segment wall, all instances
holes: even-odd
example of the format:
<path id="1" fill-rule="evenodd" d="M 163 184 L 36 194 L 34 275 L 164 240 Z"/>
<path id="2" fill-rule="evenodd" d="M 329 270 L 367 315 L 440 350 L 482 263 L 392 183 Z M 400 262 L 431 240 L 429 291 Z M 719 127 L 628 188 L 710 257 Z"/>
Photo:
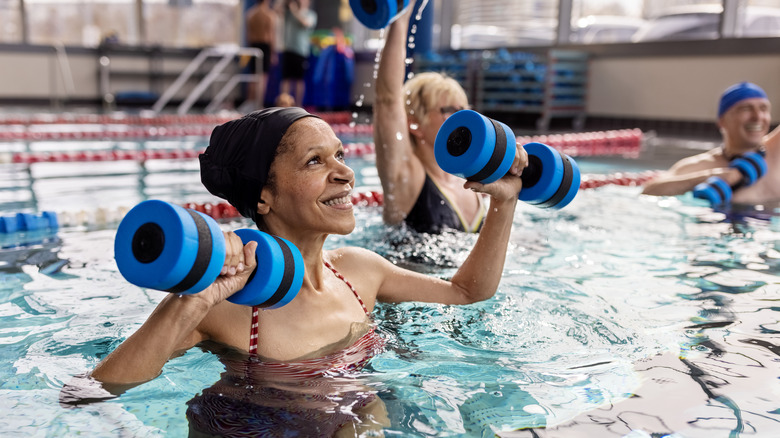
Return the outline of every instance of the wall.
<path id="1" fill-rule="evenodd" d="M 565 47 L 585 49 L 591 53 L 588 116 L 708 122 L 715 119 L 718 97 L 728 85 L 745 80 L 756 82 L 765 89 L 775 104 L 773 121 L 780 122 L 780 55 L 775 48 L 779 42 L 777 38 L 657 44 L 638 44 Z M 50 47 L 25 48 L 0 46 L 0 103 L 27 99 L 44 100 L 66 95 L 71 99 L 100 102 L 102 97 L 98 79 L 99 51 L 86 49 L 68 50 L 67 57 L 75 88 L 68 92 L 59 74 L 60 68 L 56 51 Z M 126 49 L 110 53 L 115 73 L 110 84 L 111 91 L 148 90 L 162 92 L 198 51 L 133 51 Z M 354 103 L 363 97 L 364 107 L 369 107 L 374 100 L 373 77 L 375 53 L 362 53 L 357 55 L 352 94 Z M 190 83 L 176 98 L 182 99 L 195 83 Z"/>
<path id="2" fill-rule="evenodd" d="M 669 120 L 712 121 L 716 119 L 718 100 L 723 90 L 732 84 L 743 81 L 753 82 L 761 86 L 775 104 L 774 120 L 780 120 L 780 55 L 729 55 L 725 56 L 708 56 L 629 58 L 595 58 L 590 65 L 590 84 L 587 110 L 589 115 Z"/>
<path id="3" fill-rule="evenodd" d="M 100 105 L 106 92 L 114 94 L 125 92 L 154 92 L 159 95 L 171 84 L 197 54 L 197 50 L 177 50 L 113 48 L 93 49 L 76 48 L 58 52 L 53 47 L 37 46 L 24 48 L 20 46 L 0 47 L 0 95 L 0 103 L 7 102 L 21 103 L 27 101 L 36 104 L 58 101 L 95 104 Z M 175 96 L 174 102 L 183 100 L 218 58 L 211 58 Z M 107 89 L 101 86 L 101 67 L 100 60 L 104 55 L 110 60 Z M 209 88 L 205 96 L 213 96 L 224 82 Z M 237 63 L 231 63 L 225 71 L 226 75 L 236 73 Z"/>
<path id="4" fill-rule="evenodd" d="M 591 56 L 587 111 L 588 116 L 617 118 L 701 122 L 715 122 L 718 100 L 725 87 L 741 81 L 752 81 L 764 88 L 774 105 L 773 122 L 780 123 L 780 53 L 776 48 L 780 42 L 780 38 L 755 38 L 722 40 L 663 42 L 632 44 L 576 45 L 558 46 L 563 49 L 587 51 Z M 353 96 L 364 94 L 367 106 L 373 102 L 373 89 L 364 87 L 365 82 L 372 82 L 375 53 L 366 53 L 358 58 Z M 517 48 L 522 51 L 544 52 L 547 47 Z"/>

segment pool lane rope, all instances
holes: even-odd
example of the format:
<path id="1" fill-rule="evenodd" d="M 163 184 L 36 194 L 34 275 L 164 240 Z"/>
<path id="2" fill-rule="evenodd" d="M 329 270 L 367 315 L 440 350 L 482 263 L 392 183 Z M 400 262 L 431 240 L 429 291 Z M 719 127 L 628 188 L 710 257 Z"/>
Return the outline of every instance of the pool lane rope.
<path id="1" fill-rule="evenodd" d="M 538 143 L 549 145 L 564 154 L 575 157 L 614 155 L 620 155 L 626 157 L 637 157 L 641 151 L 643 136 L 641 130 L 622 130 L 533 136 L 529 137 L 515 137 L 521 144 Z M 125 160 L 138 161 L 165 159 L 195 159 L 205 148 L 190 149 L 182 148 L 167 148 L 119 149 L 108 149 L 10 152 L 0 152 L 0 164 L 20 164 L 76 162 L 121 161 Z M 372 157 L 375 153 L 375 144 L 371 142 L 348 141 L 343 143 L 346 157 Z"/>
<path id="2" fill-rule="evenodd" d="M 102 228 L 117 224 L 129 211 L 131 207 L 122 206 L 115 208 L 100 208 L 89 210 L 50 212 L 45 212 L 49 221 L 52 217 L 57 225 L 46 232 L 55 232 L 60 228 L 93 227 Z M 594 189 L 608 185 L 627 186 L 639 186 L 658 175 L 659 171 L 647 171 L 639 173 L 587 174 L 581 175 L 580 190 L 587 189 Z M 179 205 L 185 208 L 194 210 L 204 214 L 218 221 L 229 221 L 243 218 L 234 207 L 226 202 L 215 203 L 203 202 L 190 202 Z M 364 191 L 352 193 L 352 204 L 360 208 L 382 207 L 384 198 L 382 191 Z M 30 215 L 27 213 L 17 213 L 9 215 L 0 215 L 0 238 L 4 238 L 9 242 L 19 241 L 19 227 L 12 228 L 10 232 L 5 226 L 6 221 L 16 223 L 18 214 Z M 27 220 L 27 223 L 45 224 L 40 218 L 37 222 Z"/>
<path id="3" fill-rule="evenodd" d="M 89 124 L 112 125 L 182 125 L 205 124 L 217 125 L 240 117 L 244 114 L 234 112 L 226 112 L 218 114 L 188 114 L 184 115 L 172 114 L 149 115 L 131 114 L 81 114 L 73 113 L 49 114 L 45 113 L 16 115 L 12 114 L 0 115 L 0 126 L 7 125 L 35 126 L 40 125 L 82 125 Z M 344 111 L 336 112 L 316 112 L 315 114 L 330 124 L 351 124 L 355 117 L 352 113 Z"/>

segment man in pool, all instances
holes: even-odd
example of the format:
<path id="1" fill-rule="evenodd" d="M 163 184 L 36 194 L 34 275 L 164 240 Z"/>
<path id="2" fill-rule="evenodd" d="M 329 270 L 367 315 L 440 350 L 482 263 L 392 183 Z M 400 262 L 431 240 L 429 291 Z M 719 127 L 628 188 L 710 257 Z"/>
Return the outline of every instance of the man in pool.
<path id="1" fill-rule="evenodd" d="M 727 88 L 720 98 L 717 123 L 723 138 L 722 145 L 709 151 L 682 159 L 676 163 L 667 171 L 646 183 L 642 194 L 658 196 L 676 196 L 693 190 L 695 186 L 714 176 L 720 177 L 732 187 L 736 186 L 742 178 L 742 174 L 735 168 L 730 167 L 731 161 L 738 156 L 751 152 L 764 151 L 767 165 L 767 173 L 751 185 L 738 188 L 733 193 L 732 202 L 738 204 L 750 204 L 754 205 L 780 202 L 780 126 L 769 133 L 771 118 L 771 104 L 764 90 L 757 85 L 747 82 L 742 82 Z"/>
<path id="2" fill-rule="evenodd" d="M 207 150 L 200 156 L 202 182 L 211 193 L 226 199 L 262 231 L 290 240 L 302 253 L 305 271 L 303 284 L 295 299 L 281 308 L 261 310 L 231 303 L 225 299 L 243 288 L 256 266 L 254 241 L 243 246 L 234 232 L 225 232 L 227 257 L 221 275 L 206 289 L 194 295 L 170 294 L 164 298 L 142 326 L 97 365 L 90 376 L 108 388 L 126 388 L 156 378 L 169 358 L 206 341 L 247 357 L 237 369 L 272 368 L 287 376 L 291 373 L 309 378 L 340 370 L 360 369 L 385 342 L 374 330 L 370 315 L 377 301 L 393 302 L 416 301 L 464 305 L 493 297 L 501 278 L 513 217 L 522 183 L 519 177 L 529 158 L 519 145 L 512 168 L 506 176 L 488 185 L 466 181 L 465 188 L 490 195 L 490 206 L 481 232 L 469 256 L 449 281 L 400 268 L 370 250 L 353 247 L 324 250 L 325 241 L 329 234 L 350 234 L 356 225 L 350 196 L 355 182 L 353 171 L 345 164 L 343 147 L 328 123 L 300 108 L 265 108 L 214 128 Z M 187 412 L 191 422 L 213 407 L 238 403 L 268 403 L 267 393 L 254 388 L 257 399 L 236 394 L 232 391 L 208 392 L 210 409 L 198 402 Z M 323 403 L 322 412 L 308 410 L 302 419 L 329 430 L 318 430 L 318 436 L 330 436 L 342 427 L 354 427 L 360 414 L 333 419 L 322 418 L 333 413 L 332 404 Z M 371 404 L 363 399 L 344 408 L 359 410 Z"/>

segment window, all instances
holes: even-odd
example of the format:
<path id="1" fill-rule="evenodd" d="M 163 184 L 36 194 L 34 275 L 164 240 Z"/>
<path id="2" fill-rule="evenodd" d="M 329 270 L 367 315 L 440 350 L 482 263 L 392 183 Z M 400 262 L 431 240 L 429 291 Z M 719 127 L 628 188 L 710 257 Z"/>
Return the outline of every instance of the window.
<path id="1" fill-rule="evenodd" d="M 25 9 L 28 21 L 29 43 L 45 45 L 59 44 L 92 47 L 97 47 L 104 38 L 115 38 L 124 43 L 134 45 L 139 43 L 134 0 L 25 0 Z"/>
<path id="2" fill-rule="evenodd" d="M 0 0 L 0 43 L 21 43 L 23 38 L 22 33 L 20 4 L 18 0 Z"/>
<path id="3" fill-rule="evenodd" d="M 144 8 L 143 17 L 147 31 L 147 44 L 171 47 L 200 47 L 227 44 L 237 44 L 242 40 L 243 18 L 240 0 L 189 0 L 185 3 L 181 0 L 144 0 Z"/>
<path id="4" fill-rule="evenodd" d="M 499 0 L 462 0 L 455 3 L 455 10 L 451 32 L 451 48 L 456 49 L 470 49 L 548 45 L 554 43 L 557 26 L 557 2 L 537 0 L 533 1 Z"/>
<path id="5" fill-rule="evenodd" d="M 159 45 L 169 47 L 199 47 L 223 44 L 237 44 L 243 25 L 240 0 L 144 0 L 140 3 L 143 17 L 139 18 L 139 9 L 137 0 L 24 0 L 29 32 L 29 43 L 45 45 L 58 44 L 95 47 L 108 40 L 125 45 Z M 21 24 L 20 16 L 13 22 Z M 138 25 L 140 19 L 144 19 L 143 26 Z M 0 12 L 5 13 L 5 7 Z"/>

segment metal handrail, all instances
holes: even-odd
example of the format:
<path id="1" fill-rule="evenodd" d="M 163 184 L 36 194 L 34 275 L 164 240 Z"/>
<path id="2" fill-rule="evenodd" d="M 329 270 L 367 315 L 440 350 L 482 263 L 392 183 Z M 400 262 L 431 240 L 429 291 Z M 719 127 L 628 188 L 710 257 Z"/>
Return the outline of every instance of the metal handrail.
<path id="1" fill-rule="evenodd" d="M 205 91 L 212 84 L 223 75 L 223 71 L 236 56 L 251 56 L 255 58 L 257 73 L 252 75 L 240 74 L 233 75 L 212 100 L 205 110 L 210 111 L 217 107 L 225 98 L 230 91 L 240 82 L 259 81 L 261 77 L 260 65 L 263 55 L 260 49 L 248 47 L 241 47 L 229 45 L 205 48 L 197 55 L 155 103 L 152 108 L 153 112 L 160 113 L 162 110 L 199 69 L 209 57 L 222 57 L 211 70 L 195 87 L 180 105 L 177 110 L 178 114 L 182 115 L 186 114 L 197 100 Z"/>
<path id="2" fill-rule="evenodd" d="M 59 72 L 59 77 L 63 84 L 66 99 L 72 95 L 75 91 L 75 85 L 66 51 L 63 43 L 53 44 L 58 65 L 57 71 Z M 56 106 L 60 99 L 59 92 L 54 79 L 52 79 L 53 88 L 52 99 L 52 106 Z"/>

